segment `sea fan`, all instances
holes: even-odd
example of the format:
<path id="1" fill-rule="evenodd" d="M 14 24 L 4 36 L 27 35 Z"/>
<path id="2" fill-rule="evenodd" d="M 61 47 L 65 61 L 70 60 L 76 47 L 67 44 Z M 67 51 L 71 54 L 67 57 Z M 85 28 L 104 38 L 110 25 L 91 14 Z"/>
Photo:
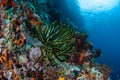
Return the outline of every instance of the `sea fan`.
<path id="1" fill-rule="evenodd" d="M 73 29 L 69 26 L 65 24 L 59 24 L 58 26 L 56 22 L 53 22 L 49 25 L 47 26 L 45 25 L 41 27 L 43 28 L 39 29 L 36 27 L 36 31 L 38 35 L 39 40 L 41 41 L 43 45 L 42 50 L 43 48 L 43 54 L 44 58 L 46 56 L 48 59 L 52 64 L 52 65 L 56 65 L 57 63 L 57 61 L 65 61 L 67 58 L 67 53 L 72 53 L 70 52 L 74 51 L 75 40 L 76 40 L 74 37 L 74 33 L 75 33 Z"/>

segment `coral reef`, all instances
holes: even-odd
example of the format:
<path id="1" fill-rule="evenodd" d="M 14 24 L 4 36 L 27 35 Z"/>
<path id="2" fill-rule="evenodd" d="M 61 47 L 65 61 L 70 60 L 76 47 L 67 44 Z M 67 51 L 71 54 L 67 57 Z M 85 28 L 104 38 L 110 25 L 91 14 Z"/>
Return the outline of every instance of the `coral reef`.
<path id="1" fill-rule="evenodd" d="M 108 80 L 111 72 L 110 68 L 105 65 L 99 65 L 98 63 L 94 62 L 95 58 L 99 57 L 101 54 L 101 50 L 99 49 L 94 50 L 91 42 L 87 41 L 87 35 L 83 33 L 81 33 L 74 29 L 74 27 L 73 27 L 68 24 L 61 23 L 59 19 L 56 16 L 52 16 L 53 12 L 52 13 L 49 11 L 53 10 L 54 12 L 54 5 L 52 1 L 48 0 L 16 0 L 2 0 L 0 3 L 0 80 Z M 54 20 L 58 20 L 59 21 L 54 21 Z M 56 13 L 54 14 L 57 14 L 57 10 Z M 47 7 L 49 6 L 50 8 Z"/>

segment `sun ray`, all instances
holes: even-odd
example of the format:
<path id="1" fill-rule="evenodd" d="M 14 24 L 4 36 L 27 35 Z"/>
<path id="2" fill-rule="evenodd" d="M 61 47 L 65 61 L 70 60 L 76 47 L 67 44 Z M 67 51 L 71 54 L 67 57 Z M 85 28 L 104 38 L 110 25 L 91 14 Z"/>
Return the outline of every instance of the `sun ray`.
<path id="1" fill-rule="evenodd" d="M 80 7 L 80 9 L 87 11 L 96 11 L 97 12 L 102 11 L 106 11 L 110 10 L 116 6 L 119 2 L 119 0 L 78 0 L 78 4 Z"/>

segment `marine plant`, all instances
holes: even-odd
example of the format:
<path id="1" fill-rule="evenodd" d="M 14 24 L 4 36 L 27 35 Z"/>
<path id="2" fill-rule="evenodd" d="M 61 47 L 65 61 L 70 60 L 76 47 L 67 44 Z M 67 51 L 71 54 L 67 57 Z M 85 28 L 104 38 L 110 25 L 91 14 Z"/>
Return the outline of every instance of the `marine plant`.
<path id="1" fill-rule="evenodd" d="M 38 35 L 39 40 L 42 42 L 43 46 L 42 48 L 43 54 L 42 54 L 44 58 L 48 58 L 48 59 L 51 63 L 52 65 L 56 65 L 58 61 L 65 61 L 67 58 L 67 53 L 72 53 L 70 52 L 74 51 L 75 40 L 76 40 L 74 36 L 75 34 L 73 33 L 75 33 L 73 29 L 68 26 L 70 25 L 64 24 L 57 24 L 56 20 L 54 23 L 53 21 L 50 25 L 46 26 L 48 25 L 43 25 L 41 29 L 40 29 L 36 27 L 36 31 Z"/>

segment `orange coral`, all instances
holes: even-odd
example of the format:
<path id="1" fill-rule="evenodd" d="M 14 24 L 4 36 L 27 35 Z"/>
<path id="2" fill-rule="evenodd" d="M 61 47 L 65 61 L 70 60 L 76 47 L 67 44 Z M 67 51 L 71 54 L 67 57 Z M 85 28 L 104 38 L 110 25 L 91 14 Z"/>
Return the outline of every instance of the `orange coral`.
<path id="1" fill-rule="evenodd" d="M 65 78 L 59 78 L 59 80 L 65 80 Z"/>
<path id="2" fill-rule="evenodd" d="M 31 80 L 35 80 L 35 78 L 31 78 Z"/>
<path id="3" fill-rule="evenodd" d="M 0 57 L 0 63 L 4 62 L 3 61 L 2 57 Z"/>
<path id="4" fill-rule="evenodd" d="M 16 76 L 12 79 L 15 80 L 19 80 L 19 76 L 18 75 L 14 75 Z"/>
<path id="5" fill-rule="evenodd" d="M 31 24 L 36 25 L 37 25 L 40 30 L 41 28 L 42 23 L 38 20 L 33 20 L 35 19 L 31 20 Z"/>
<path id="6" fill-rule="evenodd" d="M 14 43 L 14 44 L 22 46 L 25 44 L 25 39 L 21 38 L 19 40 L 15 40 Z"/>
<path id="7" fill-rule="evenodd" d="M 13 42 L 18 45 L 20 43 L 18 42 L 20 41 L 16 40 Z"/>
<path id="8" fill-rule="evenodd" d="M 38 28 L 41 29 L 41 25 L 44 23 L 40 22 L 39 18 L 30 10 L 29 11 L 28 17 L 31 18 L 30 24 L 31 23 L 33 25 L 37 25 Z"/>
<path id="9" fill-rule="evenodd" d="M 8 62 L 8 68 L 10 68 L 10 70 L 13 66 L 13 62 L 14 61 L 10 60 Z"/>
<path id="10" fill-rule="evenodd" d="M 92 75 L 90 80 L 95 80 L 96 79 L 96 75 L 94 74 Z"/>
<path id="11" fill-rule="evenodd" d="M 7 62 L 7 56 L 6 49 L 5 51 L 0 57 L 0 63 Z"/>
<path id="12" fill-rule="evenodd" d="M 83 50 L 80 54 L 80 59 L 79 57 L 80 62 L 82 62 L 84 58 L 85 50 Z"/>
<path id="13" fill-rule="evenodd" d="M 20 38 L 20 42 L 19 45 L 22 46 L 25 44 L 25 40 L 22 38 Z"/>

